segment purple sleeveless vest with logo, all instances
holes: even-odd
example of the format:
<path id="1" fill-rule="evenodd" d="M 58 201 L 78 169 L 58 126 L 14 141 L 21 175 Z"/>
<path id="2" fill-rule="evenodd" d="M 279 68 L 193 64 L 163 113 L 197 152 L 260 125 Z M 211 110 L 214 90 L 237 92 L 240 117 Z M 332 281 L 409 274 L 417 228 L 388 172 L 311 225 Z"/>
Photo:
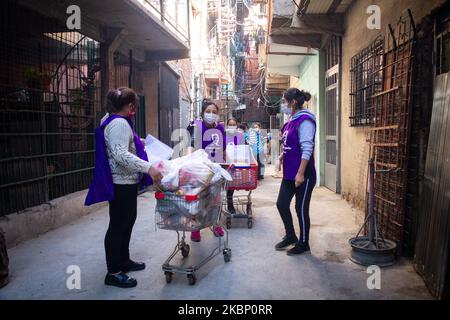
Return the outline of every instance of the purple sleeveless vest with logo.
<path id="1" fill-rule="evenodd" d="M 137 156 L 144 161 L 149 161 L 142 142 L 136 132 L 134 131 L 131 119 L 116 115 L 111 115 L 95 130 L 96 148 L 96 152 L 95 167 L 92 182 L 85 201 L 86 206 L 105 201 L 110 201 L 114 200 L 114 187 L 111 170 L 107 156 L 105 139 L 104 134 L 104 129 L 109 123 L 115 119 L 120 118 L 127 120 L 133 132 L 135 146 Z M 153 182 L 151 178 L 148 174 L 143 174 L 143 177 L 141 181 L 141 185 L 148 186 L 152 184 Z"/>
<path id="2" fill-rule="evenodd" d="M 204 122 L 200 120 L 195 120 L 194 123 L 197 128 L 201 128 L 202 149 L 206 151 L 211 161 L 218 163 L 224 162 L 224 155 L 226 147 L 225 138 L 225 130 L 222 124 L 218 123 L 216 127 L 212 128 L 208 128 Z M 209 133 L 211 133 L 211 137 L 208 137 Z M 217 133 L 218 137 L 214 135 Z M 198 139 L 195 136 L 194 139 Z"/>
<path id="3" fill-rule="evenodd" d="M 226 145 L 231 145 L 229 144 L 236 145 L 244 145 L 245 143 L 245 138 L 243 133 L 241 132 L 236 132 L 233 134 L 226 133 L 226 137 L 225 142 L 226 140 Z"/>
<path id="4" fill-rule="evenodd" d="M 300 146 L 299 141 L 298 129 L 303 121 L 311 121 L 316 124 L 315 120 L 311 117 L 307 115 L 302 115 L 297 119 L 291 120 L 283 126 L 282 131 L 283 142 L 284 148 L 283 171 L 284 179 L 290 181 L 294 181 L 300 167 L 302 159 L 302 151 Z M 316 175 L 314 156 L 312 155 L 307 167 L 305 174 L 305 176 L 312 175 Z"/>

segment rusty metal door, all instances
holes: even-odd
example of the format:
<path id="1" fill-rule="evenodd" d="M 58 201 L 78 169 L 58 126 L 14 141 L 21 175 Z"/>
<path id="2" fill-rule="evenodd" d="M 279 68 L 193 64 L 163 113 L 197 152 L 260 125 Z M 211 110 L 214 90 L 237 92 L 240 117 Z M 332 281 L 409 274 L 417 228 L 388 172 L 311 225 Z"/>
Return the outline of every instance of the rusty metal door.
<path id="1" fill-rule="evenodd" d="M 449 108 L 450 102 L 450 22 L 447 14 L 436 19 L 436 29 L 437 33 L 436 42 L 436 73 L 435 90 L 428 148 L 423 187 L 420 201 L 422 205 L 419 214 L 414 263 L 417 272 L 421 274 L 432 294 L 440 299 L 450 299 L 450 165 L 450 112 Z"/>

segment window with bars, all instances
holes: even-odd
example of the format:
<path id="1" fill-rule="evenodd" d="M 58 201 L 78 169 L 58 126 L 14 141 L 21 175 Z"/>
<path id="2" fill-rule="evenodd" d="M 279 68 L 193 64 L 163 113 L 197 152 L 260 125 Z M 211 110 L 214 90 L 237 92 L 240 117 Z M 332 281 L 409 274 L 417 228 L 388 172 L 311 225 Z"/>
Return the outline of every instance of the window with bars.
<path id="1" fill-rule="evenodd" d="M 359 126 L 366 126 L 372 124 L 371 115 L 373 104 L 373 95 L 383 90 L 382 89 L 382 75 L 383 53 L 384 42 L 383 38 L 379 37 L 370 45 L 361 51 L 351 59 L 351 82 L 350 86 L 351 90 L 350 97 L 351 95 L 350 125 L 354 127 Z"/>

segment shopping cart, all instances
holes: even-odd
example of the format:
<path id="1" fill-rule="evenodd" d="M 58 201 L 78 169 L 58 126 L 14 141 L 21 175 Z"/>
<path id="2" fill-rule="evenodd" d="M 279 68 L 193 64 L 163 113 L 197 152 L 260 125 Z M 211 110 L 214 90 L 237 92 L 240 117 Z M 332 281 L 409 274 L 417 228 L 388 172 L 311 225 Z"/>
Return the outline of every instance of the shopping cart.
<path id="1" fill-rule="evenodd" d="M 224 208 L 224 214 L 226 217 L 226 225 L 227 229 L 230 229 L 232 225 L 232 219 L 247 219 L 247 225 L 250 230 L 253 226 L 252 201 L 252 191 L 257 188 L 258 174 L 258 165 L 256 164 L 241 165 L 233 164 L 225 164 L 221 165 L 228 170 L 231 175 L 233 180 L 227 184 L 227 190 L 231 191 L 244 191 L 248 192 L 247 195 L 233 195 L 233 205 L 236 211 L 235 213 L 227 211 L 228 201 L 227 196 L 224 197 L 222 205 Z"/>
<path id="2" fill-rule="evenodd" d="M 190 251 L 190 246 L 186 242 L 186 232 L 198 231 L 209 227 L 213 231 L 215 227 L 220 225 L 222 206 L 221 204 L 226 184 L 226 181 L 221 181 L 210 186 L 197 195 L 190 195 L 182 196 L 169 192 L 156 192 L 155 196 L 157 200 L 156 207 L 156 224 L 160 229 L 173 230 L 177 232 L 178 241 L 172 253 L 163 264 L 162 268 L 164 272 L 167 283 L 171 283 L 174 273 L 186 274 L 190 285 L 196 284 L 196 277 L 195 272 L 216 256 L 222 252 L 226 263 L 231 260 L 231 250 L 228 246 L 228 231 L 226 231 L 224 239 L 218 237 L 218 244 L 209 255 L 197 264 L 188 267 L 176 266 L 169 263 L 180 251 L 183 258 L 187 258 Z"/>

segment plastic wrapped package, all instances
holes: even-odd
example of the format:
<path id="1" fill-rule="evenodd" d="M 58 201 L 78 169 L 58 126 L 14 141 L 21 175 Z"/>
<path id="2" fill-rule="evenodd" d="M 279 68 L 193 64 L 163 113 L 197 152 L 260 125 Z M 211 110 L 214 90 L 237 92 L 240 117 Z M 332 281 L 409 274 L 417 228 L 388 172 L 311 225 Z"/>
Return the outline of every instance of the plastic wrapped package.
<path id="1" fill-rule="evenodd" d="M 180 201 L 176 202 L 177 209 L 179 213 L 185 216 L 196 216 L 201 213 L 201 209 L 199 201 L 191 202 Z"/>
<path id="2" fill-rule="evenodd" d="M 214 173 L 211 168 L 207 165 L 203 164 L 193 164 L 191 165 L 185 165 L 179 169 L 179 182 L 180 186 L 185 185 L 191 185 L 195 187 L 202 186 L 208 186 Z"/>
<path id="3" fill-rule="evenodd" d="M 232 180 L 231 175 L 218 164 L 212 163 L 208 158 L 204 150 L 200 150 L 188 156 L 168 161 L 164 160 L 159 162 L 157 166 L 161 171 L 164 177 L 160 186 L 162 191 L 157 194 L 157 201 L 156 210 L 158 222 L 157 223 L 160 228 L 165 229 L 191 231 L 201 229 L 216 224 L 220 212 L 223 194 L 224 180 Z"/>
<path id="4" fill-rule="evenodd" d="M 191 154 L 183 157 L 168 161 L 169 160 L 161 160 L 156 164 L 156 168 L 162 173 L 163 177 L 160 187 L 163 191 L 179 192 L 182 195 L 195 195 L 199 193 L 210 185 L 219 182 L 221 179 L 232 180 L 231 176 L 219 165 L 210 161 L 205 151 L 203 150 L 198 150 Z"/>

